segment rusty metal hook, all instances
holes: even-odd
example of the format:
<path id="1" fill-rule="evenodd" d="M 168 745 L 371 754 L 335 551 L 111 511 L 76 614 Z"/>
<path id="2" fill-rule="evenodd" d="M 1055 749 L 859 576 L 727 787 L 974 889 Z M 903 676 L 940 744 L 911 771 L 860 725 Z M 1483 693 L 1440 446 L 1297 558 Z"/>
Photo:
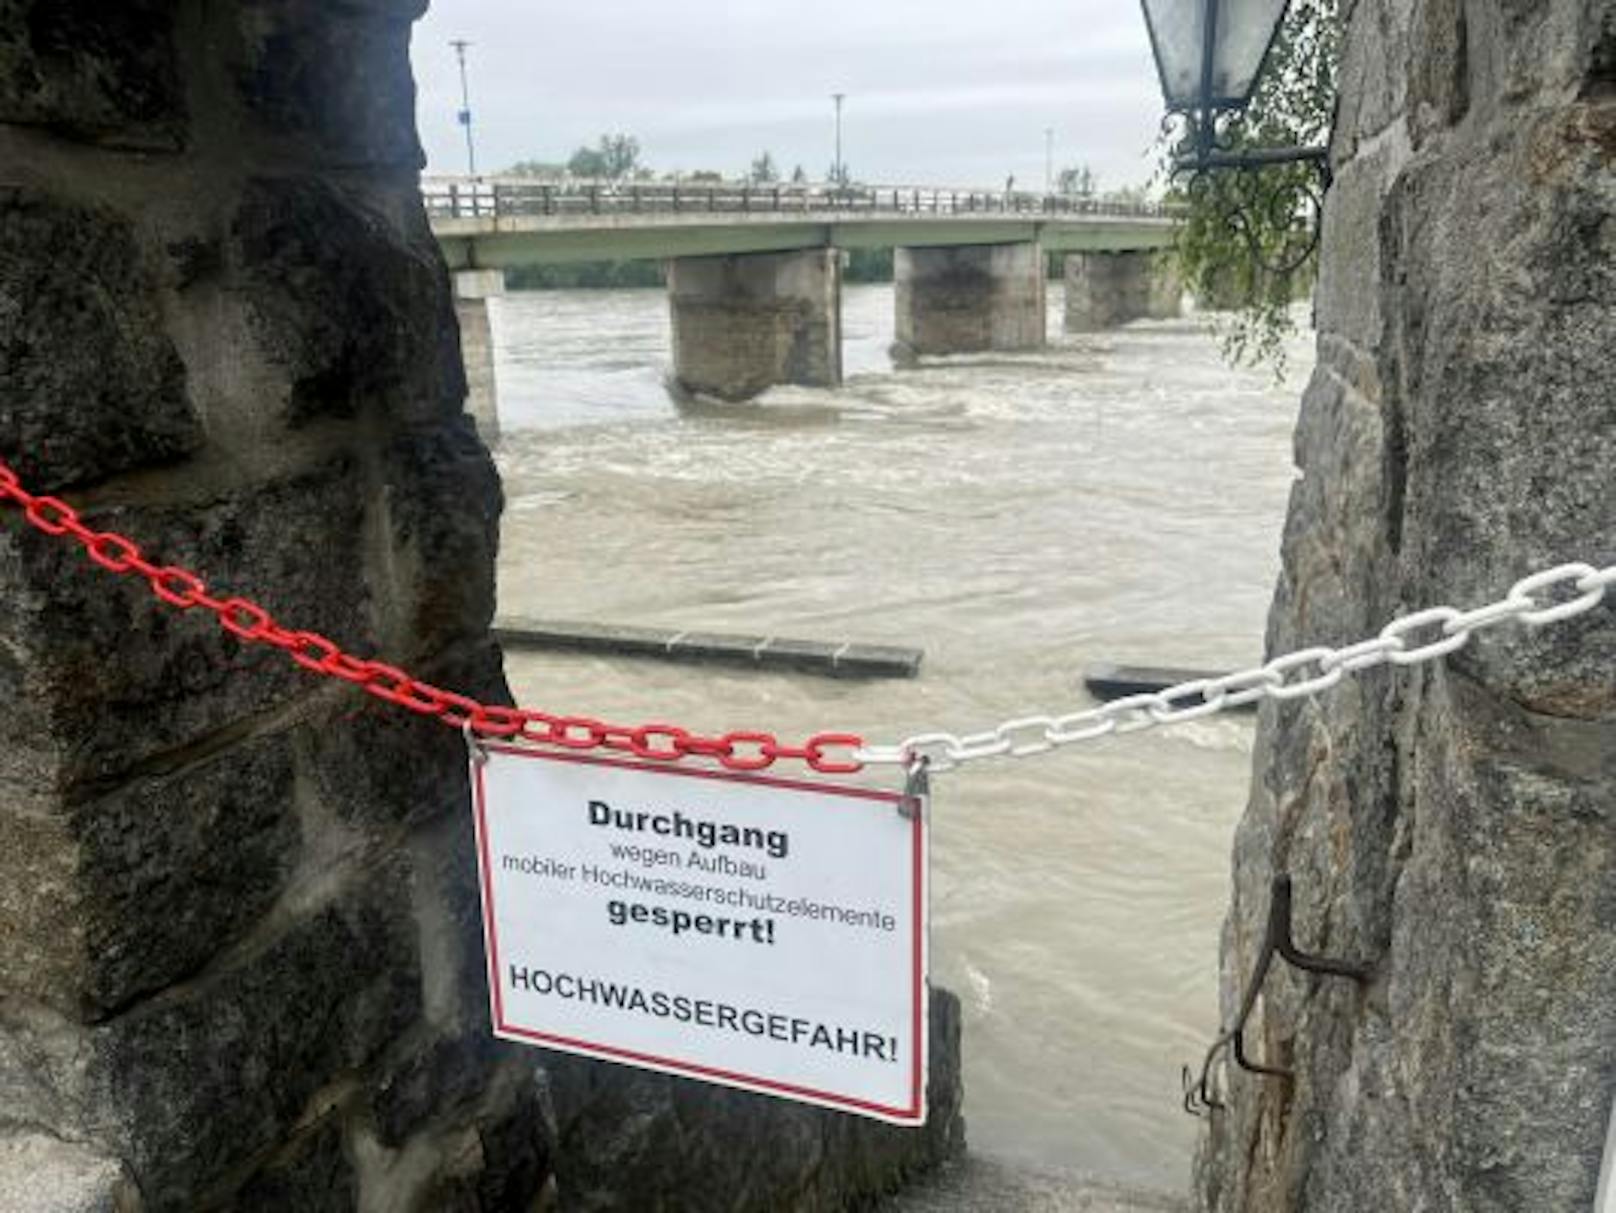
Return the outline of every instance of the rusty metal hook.
<path id="1" fill-rule="evenodd" d="M 1299 948 L 1294 942 L 1292 884 L 1289 875 L 1277 875 L 1272 880 L 1268 920 L 1258 958 L 1243 993 L 1238 1013 L 1232 1026 L 1222 1030 L 1206 1052 L 1198 1076 L 1193 1076 L 1189 1066 L 1183 1067 L 1184 1109 L 1195 1117 L 1226 1107 L 1214 1090 L 1212 1075 L 1220 1056 L 1227 1052 L 1237 1065 L 1248 1072 L 1270 1077 L 1291 1078 L 1293 1072 L 1254 1061 L 1245 1052 L 1244 1031 L 1276 955 L 1299 970 L 1366 983 L 1372 971 L 1371 966 L 1314 955 Z"/>

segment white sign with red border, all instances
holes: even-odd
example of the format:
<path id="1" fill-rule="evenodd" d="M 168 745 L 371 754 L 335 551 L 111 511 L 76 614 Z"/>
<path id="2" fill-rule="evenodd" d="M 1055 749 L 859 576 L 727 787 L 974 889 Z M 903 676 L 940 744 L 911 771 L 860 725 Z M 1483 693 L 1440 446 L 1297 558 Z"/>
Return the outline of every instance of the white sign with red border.
<path id="1" fill-rule="evenodd" d="M 508 1039 L 803 1101 L 910 1126 L 925 1123 L 927 1059 L 928 841 L 923 808 L 897 792 L 487 744 L 473 764 L 474 806 L 494 1033 Z"/>

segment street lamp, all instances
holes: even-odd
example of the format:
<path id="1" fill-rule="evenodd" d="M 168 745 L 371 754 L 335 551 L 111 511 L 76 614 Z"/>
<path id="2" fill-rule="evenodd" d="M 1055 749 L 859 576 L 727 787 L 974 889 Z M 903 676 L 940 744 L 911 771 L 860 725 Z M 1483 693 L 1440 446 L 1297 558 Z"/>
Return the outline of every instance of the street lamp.
<path id="1" fill-rule="evenodd" d="M 1219 145 L 1218 121 L 1226 115 L 1235 115 L 1247 107 L 1290 0 L 1141 0 L 1168 112 L 1186 115 L 1189 135 L 1175 151 L 1174 172 L 1226 168 L 1249 169 L 1278 164 L 1305 162 L 1313 164 L 1328 183 L 1328 150 L 1321 147 L 1295 147 L 1230 150 Z"/>
<path id="2" fill-rule="evenodd" d="M 466 55 L 466 50 L 472 44 L 465 40 L 453 40 L 449 43 L 457 53 L 462 91 L 462 106 L 457 115 L 458 124 L 464 127 L 468 160 L 468 176 L 476 177 L 476 166 L 472 126 L 472 112 L 470 107 Z"/>
<path id="3" fill-rule="evenodd" d="M 834 167 L 835 184 L 839 187 L 845 185 L 845 174 L 842 161 L 842 111 L 845 93 L 832 93 L 835 109 L 835 144 Z"/>

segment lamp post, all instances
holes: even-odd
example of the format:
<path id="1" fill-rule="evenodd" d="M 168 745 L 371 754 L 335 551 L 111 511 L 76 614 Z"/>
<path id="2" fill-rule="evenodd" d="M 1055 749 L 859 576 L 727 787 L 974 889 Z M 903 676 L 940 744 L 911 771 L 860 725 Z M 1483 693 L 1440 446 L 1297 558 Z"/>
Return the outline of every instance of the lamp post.
<path id="1" fill-rule="evenodd" d="M 1047 197 L 1053 193 L 1053 128 L 1046 127 L 1044 131 L 1045 141 L 1045 169 L 1044 192 Z"/>
<path id="2" fill-rule="evenodd" d="M 842 111 L 845 94 L 838 92 L 832 94 L 835 111 L 835 150 L 833 168 L 835 183 L 839 188 L 845 184 L 845 176 L 842 160 Z"/>
<path id="3" fill-rule="evenodd" d="M 1226 115 L 1236 115 L 1247 107 L 1290 0 L 1141 0 L 1168 112 L 1186 116 L 1188 135 L 1175 151 L 1174 172 L 1189 171 L 1198 173 L 1221 168 L 1250 169 L 1271 165 L 1304 162 L 1313 164 L 1328 185 L 1328 153 L 1324 147 L 1294 147 L 1229 150 L 1219 146 L 1218 121 Z"/>
<path id="4" fill-rule="evenodd" d="M 449 43 L 455 50 L 457 54 L 462 92 L 462 106 L 458 113 L 458 123 L 464 128 L 468 161 L 468 176 L 476 177 L 476 165 L 472 124 L 472 112 L 470 107 L 466 52 L 471 43 L 465 40 L 453 40 Z"/>

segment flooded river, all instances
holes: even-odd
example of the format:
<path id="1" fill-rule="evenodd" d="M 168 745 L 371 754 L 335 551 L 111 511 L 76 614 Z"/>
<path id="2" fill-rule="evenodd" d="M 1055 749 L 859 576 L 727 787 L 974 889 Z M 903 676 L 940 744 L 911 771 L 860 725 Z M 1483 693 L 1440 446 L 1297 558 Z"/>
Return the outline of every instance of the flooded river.
<path id="1" fill-rule="evenodd" d="M 519 700 L 537 707 L 622 721 L 671 720 L 696 730 L 760 729 L 794 737 L 832 728 L 887 742 L 924 729 L 979 730 L 1008 717 L 1083 706 L 1082 667 L 1104 661 L 1224 668 L 1258 659 L 1291 472 L 1289 439 L 1310 342 L 1293 341 L 1291 381 L 1226 369 L 1201 321 L 1142 322 L 1110 335 L 1059 336 L 1060 290 L 1050 291 L 1051 348 L 1038 354 L 965 356 L 893 373 L 884 354 L 892 333 L 891 287 L 849 287 L 844 303 L 846 386 L 836 391 L 777 388 L 755 408 L 681 415 L 661 388 L 669 358 L 667 305 L 660 291 L 562 292 L 507 296 L 496 318 L 505 441 L 499 456 L 508 498 L 501 563 L 501 611 L 513 614 L 921 646 L 927 655 L 918 680 L 859 682 L 650 662 L 510 653 L 507 665 Z M 967 1124 L 973 1149 L 1010 1159 L 1182 1190 L 1196 1126 L 1180 1109 L 1179 1065 L 1197 1059 L 1216 1026 L 1216 949 L 1227 884 L 1230 835 L 1244 802 L 1253 729 L 1249 717 L 1222 717 L 1023 760 L 990 760 L 934 780 L 933 974 L 964 1000 Z"/>

